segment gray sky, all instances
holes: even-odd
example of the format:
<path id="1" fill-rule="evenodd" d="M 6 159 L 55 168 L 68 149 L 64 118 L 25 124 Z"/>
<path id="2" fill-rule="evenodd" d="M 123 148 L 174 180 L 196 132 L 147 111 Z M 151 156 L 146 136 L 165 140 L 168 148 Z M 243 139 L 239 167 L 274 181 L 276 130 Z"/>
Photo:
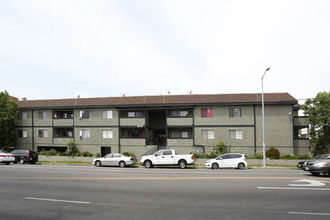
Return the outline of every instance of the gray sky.
<path id="1" fill-rule="evenodd" d="M 315 97 L 318 92 L 330 90 L 330 0 L 323 0 L 164 0 L 48 0 L 0 0 L 0 91 L 7 90 L 9 94 L 19 98 L 42 99 L 85 97 L 95 97 L 149 95 L 170 94 L 187 94 L 191 91 L 196 94 L 231 93 L 250 93 L 261 92 L 261 78 L 266 68 L 271 67 L 264 79 L 264 92 L 288 92 L 298 99 Z"/>

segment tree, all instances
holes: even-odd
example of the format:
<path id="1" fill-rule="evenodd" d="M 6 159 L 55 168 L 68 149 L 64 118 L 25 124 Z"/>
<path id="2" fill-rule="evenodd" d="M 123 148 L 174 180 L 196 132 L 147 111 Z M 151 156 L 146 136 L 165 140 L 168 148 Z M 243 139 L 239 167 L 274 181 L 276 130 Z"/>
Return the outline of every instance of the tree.
<path id="1" fill-rule="evenodd" d="M 67 155 L 74 157 L 75 154 L 79 152 L 77 148 L 76 143 L 74 141 L 70 140 L 67 144 L 68 149 L 67 150 Z"/>
<path id="2" fill-rule="evenodd" d="M 10 100 L 9 95 L 7 91 L 5 91 L 0 93 L 0 147 L 1 149 L 11 147 L 14 145 L 15 138 L 14 125 L 14 120 L 17 118 L 18 114 L 18 107 L 16 103 L 14 101 Z"/>
<path id="3" fill-rule="evenodd" d="M 305 116 L 307 116 L 307 122 L 309 123 L 310 147 L 311 153 L 314 153 L 314 155 L 325 153 L 329 150 L 330 140 L 330 92 L 319 92 L 314 99 L 307 99 L 305 103 L 301 108 L 304 112 Z"/>

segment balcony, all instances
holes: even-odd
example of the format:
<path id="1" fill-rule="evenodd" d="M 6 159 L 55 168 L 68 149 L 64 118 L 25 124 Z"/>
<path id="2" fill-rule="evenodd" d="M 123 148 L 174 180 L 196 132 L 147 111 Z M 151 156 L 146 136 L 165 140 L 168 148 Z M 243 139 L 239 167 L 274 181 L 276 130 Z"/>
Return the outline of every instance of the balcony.
<path id="1" fill-rule="evenodd" d="M 145 118 L 121 118 L 120 121 L 120 125 L 123 126 L 132 126 L 141 127 L 145 126 Z"/>
<path id="2" fill-rule="evenodd" d="M 293 119 L 293 126 L 302 127 L 308 127 L 308 123 L 306 121 L 307 117 L 303 116 L 295 116 Z"/>
<path id="3" fill-rule="evenodd" d="M 167 118 L 167 122 L 168 126 L 190 126 L 188 125 L 192 126 L 193 122 L 193 118 L 191 117 L 178 117 L 174 118 Z"/>

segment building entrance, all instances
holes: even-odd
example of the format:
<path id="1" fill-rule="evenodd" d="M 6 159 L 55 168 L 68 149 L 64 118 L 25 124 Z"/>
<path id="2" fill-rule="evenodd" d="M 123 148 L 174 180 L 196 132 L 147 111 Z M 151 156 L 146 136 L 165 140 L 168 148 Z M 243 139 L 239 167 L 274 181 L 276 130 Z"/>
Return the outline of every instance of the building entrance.
<path id="1" fill-rule="evenodd" d="M 167 144 L 166 123 L 166 111 L 164 110 L 149 110 L 147 114 L 146 127 L 148 132 L 147 137 L 147 144 L 150 145 L 164 146 L 164 148 Z"/>

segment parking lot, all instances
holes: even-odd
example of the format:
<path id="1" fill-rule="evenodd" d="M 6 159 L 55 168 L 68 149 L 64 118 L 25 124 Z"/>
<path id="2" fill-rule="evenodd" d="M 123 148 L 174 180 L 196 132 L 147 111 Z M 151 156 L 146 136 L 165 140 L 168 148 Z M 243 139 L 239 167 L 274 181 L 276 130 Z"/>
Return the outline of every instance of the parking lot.
<path id="1" fill-rule="evenodd" d="M 253 169 L 237 170 L 233 169 L 225 170 L 162 168 L 147 169 L 143 168 L 129 168 L 53 165 L 0 165 L 1 202 L 0 216 L 4 216 L 8 219 L 241 219 L 330 219 L 330 178 L 326 176 L 313 177 L 309 173 L 296 169 Z"/>

